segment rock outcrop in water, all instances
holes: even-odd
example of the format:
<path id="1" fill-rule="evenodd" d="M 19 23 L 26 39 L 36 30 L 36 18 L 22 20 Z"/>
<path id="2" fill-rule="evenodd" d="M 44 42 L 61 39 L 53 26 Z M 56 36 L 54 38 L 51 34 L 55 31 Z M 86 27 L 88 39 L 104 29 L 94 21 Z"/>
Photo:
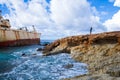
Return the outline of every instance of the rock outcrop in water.
<path id="1" fill-rule="evenodd" d="M 84 76 L 80 76 L 70 79 L 71 80 L 104 80 L 120 80 L 120 31 L 115 31 L 117 32 L 109 32 L 97 34 L 87 35 L 74 36 L 68 37 L 61 39 L 57 40 L 54 42 L 48 45 L 44 48 L 43 54 L 46 55 L 51 55 L 60 53 L 65 52 L 70 53 L 71 57 L 77 61 L 83 62 L 88 64 L 89 72 L 90 73 Z"/>

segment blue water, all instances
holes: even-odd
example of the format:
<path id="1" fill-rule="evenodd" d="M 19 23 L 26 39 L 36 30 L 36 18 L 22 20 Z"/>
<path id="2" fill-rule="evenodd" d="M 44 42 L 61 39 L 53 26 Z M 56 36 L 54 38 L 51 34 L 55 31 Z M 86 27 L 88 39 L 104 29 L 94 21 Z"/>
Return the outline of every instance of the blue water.
<path id="1" fill-rule="evenodd" d="M 85 74 L 88 72 L 87 69 L 86 64 L 80 63 L 75 61 L 71 58 L 69 54 L 63 53 L 57 55 L 47 56 L 42 56 L 42 52 L 35 51 L 37 50 L 37 48 L 43 47 L 39 45 L 31 45 L 33 46 L 16 47 L 11 47 L 0 49 L 0 80 L 59 80 L 61 79 L 73 77 L 78 75 Z M 73 64 L 73 67 L 69 68 L 65 68 L 64 66 L 68 64 Z M 23 53 L 27 55 L 25 56 L 21 56 Z"/>

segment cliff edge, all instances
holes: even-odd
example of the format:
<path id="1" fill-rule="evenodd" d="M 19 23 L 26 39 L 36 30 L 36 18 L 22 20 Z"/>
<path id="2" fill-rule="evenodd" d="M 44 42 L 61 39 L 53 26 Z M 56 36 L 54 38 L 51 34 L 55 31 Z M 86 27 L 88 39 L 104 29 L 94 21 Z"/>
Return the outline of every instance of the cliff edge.
<path id="1" fill-rule="evenodd" d="M 50 44 L 45 47 L 43 53 L 45 55 L 51 55 L 61 53 L 63 52 L 68 53 L 72 56 L 72 58 L 76 60 L 77 61 L 83 62 L 88 64 L 89 74 L 87 74 L 83 76 L 78 76 L 74 78 L 70 79 L 65 79 L 68 80 L 101 80 L 120 80 L 120 47 L 120 31 L 115 31 L 117 32 L 108 32 L 96 34 L 89 35 L 85 35 L 73 36 L 64 38 L 57 40 Z"/>

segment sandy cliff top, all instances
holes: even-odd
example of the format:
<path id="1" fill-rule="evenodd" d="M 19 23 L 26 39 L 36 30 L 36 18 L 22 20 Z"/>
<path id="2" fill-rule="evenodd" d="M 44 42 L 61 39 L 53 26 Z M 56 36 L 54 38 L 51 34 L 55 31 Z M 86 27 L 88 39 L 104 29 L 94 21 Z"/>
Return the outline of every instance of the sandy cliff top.
<path id="1" fill-rule="evenodd" d="M 84 35 L 72 36 L 64 38 L 57 40 L 50 44 L 45 47 L 43 53 L 47 55 L 47 54 L 51 54 L 63 52 L 70 52 L 70 48 L 73 47 L 80 45 L 85 45 L 86 47 L 90 45 L 97 44 L 109 44 L 116 43 L 120 43 L 120 31 L 115 31 L 117 32 L 108 32 L 96 34 L 88 35 Z M 62 48 L 60 51 L 55 48 Z M 55 50 L 57 51 L 54 51 Z"/>

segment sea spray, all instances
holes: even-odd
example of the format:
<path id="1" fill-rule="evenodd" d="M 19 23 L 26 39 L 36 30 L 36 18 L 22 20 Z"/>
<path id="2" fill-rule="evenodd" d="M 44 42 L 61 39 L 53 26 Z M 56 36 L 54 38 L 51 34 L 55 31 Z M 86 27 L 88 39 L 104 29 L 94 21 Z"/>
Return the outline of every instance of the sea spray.
<path id="1" fill-rule="evenodd" d="M 82 63 L 76 62 L 72 59 L 71 58 L 69 55 L 69 54 L 64 53 L 56 55 L 48 56 L 42 56 L 42 52 L 37 52 L 36 49 L 41 46 L 28 46 L 24 47 L 20 47 L 14 48 L 11 52 L 11 54 L 8 54 L 13 56 L 16 57 L 11 59 L 13 60 L 9 61 L 8 59 L 8 62 L 12 65 L 16 65 L 11 69 L 9 70 L 11 71 L 5 72 L 0 74 L 0 80 L 57 80 L 65 78 L 73 77 L 78 75 L 85 74 L 87 73 L 87 69 L 86 67 L 87 65 Z M 64 66 L 69 64 L 70 64 L 74 65 L 70 68 L 65 68 Z M 23 53 L 27 54 L 25 55 L 27 56 L 22 56 Z M 8 52 L 10 50 L 9 48 Z M 9 57 L 10 59 L 12 58 L 10 57 Z M 16 49 L 15 51 L 14 49 Z"/>

